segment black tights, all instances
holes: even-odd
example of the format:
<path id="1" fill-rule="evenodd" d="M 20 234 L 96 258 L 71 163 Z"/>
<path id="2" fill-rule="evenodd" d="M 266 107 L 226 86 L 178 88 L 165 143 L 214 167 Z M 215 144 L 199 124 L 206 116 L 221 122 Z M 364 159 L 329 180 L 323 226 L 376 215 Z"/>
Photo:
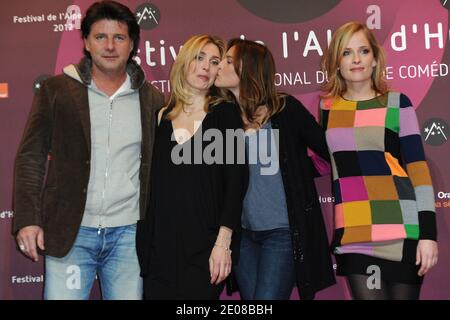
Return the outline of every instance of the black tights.
<path id="1" fill-rule="evenodd" d="M 352 274 L 347 276 L 350 287 L 352 293 L 353 299 L 358 300 L 418 300 L 420 294 L 421 284 L 408 284 L 395 282 L 391 282 L 380 280 L 380 288 L 370 289 L 367 283 L 368 281 L 369 275 L 357 274 Z"/>

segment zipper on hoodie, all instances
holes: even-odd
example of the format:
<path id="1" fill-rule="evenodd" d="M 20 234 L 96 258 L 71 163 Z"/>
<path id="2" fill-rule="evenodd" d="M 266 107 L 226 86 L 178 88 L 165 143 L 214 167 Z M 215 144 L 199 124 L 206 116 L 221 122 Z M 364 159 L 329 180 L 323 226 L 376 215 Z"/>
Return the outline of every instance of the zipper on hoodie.
<path id="1" fill-rule="evenodd" d="M 112 99 L 111 98 L 109 107 L 108 124 L 108 131 L 106 161 L 105 174 L 104 179 L 104 183 L 102 193 L 102 201 L 101 208 L 99 216 L 98 235 L 100 235 L 102 227 L 102 215 L 104 208 L 105 198 L 106 188 L 109 171 L 110 162 L 111 136 L 112 119 L 113 115 L 112 112 L 113 104 L 114 100 Z"/>

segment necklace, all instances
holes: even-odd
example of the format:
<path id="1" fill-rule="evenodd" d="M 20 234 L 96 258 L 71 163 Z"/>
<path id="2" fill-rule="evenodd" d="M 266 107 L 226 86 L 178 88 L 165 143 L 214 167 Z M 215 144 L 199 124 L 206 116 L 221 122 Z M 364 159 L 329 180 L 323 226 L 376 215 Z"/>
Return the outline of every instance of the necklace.
<path id="1" fill-rule="evenodd" d="M 193 108 L 192 110 L 188 111 L 186 110 L 184 106 L 182 106 L 182 110 L 184 114 L 185 113 L 188 117 L 202 110 L 203 109 L 196 108 L 198 109 Z"/>
<path id="2" fill-rule="evenodd" d="M 189 111 L 186 111 L 184 106 L 182 106 L 182 110 L 187 116 L 191 116 L 193 112 L 193 110 Z"/>

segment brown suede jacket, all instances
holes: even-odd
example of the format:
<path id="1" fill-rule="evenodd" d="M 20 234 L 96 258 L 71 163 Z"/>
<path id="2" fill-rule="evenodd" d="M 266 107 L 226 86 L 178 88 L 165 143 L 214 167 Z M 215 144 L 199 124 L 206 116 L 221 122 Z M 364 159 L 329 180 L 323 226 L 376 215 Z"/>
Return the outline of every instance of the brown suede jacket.
<path id="1" fill-rule="evenodd" d="M 84 57 L 76 67 L 83 84 L 64 74 L 52 77 L 43 82 L 41 88 L 35 97 L 15 162 L 15 175 L 14 198 L 15 210 L 12 233 L 16 234 L 21 228 L 32 225 L 42 226 L 44 233 L 45 251 L 41 253 L 57 257 L 64 257 L 73 245 L 81 223 L 85 207 L 90 171 L 91 141 L 90 132 L 91 128 L 87 87 L 91 82 L 91 61 Z M 160 92 L 146 81 L 143 71 L 135 62 L 127 64 L 127 72 L 130 76 L 132 89 L 139 89 L 142 131 L 140 178 L 140 218 L 144 218 L 148 203 L 149 180 L 154 139 L 155 123 L 154 119 L 155 111 L 164 104 L 164 97 Z"/>

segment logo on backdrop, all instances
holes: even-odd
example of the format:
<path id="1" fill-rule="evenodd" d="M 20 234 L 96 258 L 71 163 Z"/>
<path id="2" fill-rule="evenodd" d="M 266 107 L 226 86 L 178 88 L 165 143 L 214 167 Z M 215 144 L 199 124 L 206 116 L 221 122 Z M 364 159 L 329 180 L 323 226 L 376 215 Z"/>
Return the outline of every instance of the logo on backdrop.
<path id="1" fill-rule="evenodd" d="M 16 275 L 12 275 L 11 278 L 11 283 L 14 284 L 18 284 L 37 283 L 41 283 L 45 280 L 44 279 L 43 275 L 24 275 L 20 276 Z"/>
<path id="2" fill-rule="evenodd" d="M 443 144 L 443 143 L 447 142 L 449 133 L 448 130 L 448 126 L 446 122 L 442 119 L 438 118 L 431 118 L 425 122 L 422 128 L 422 137 L 426 143 L 434 146 L 438 146 Z"/>
<path id="3" fill-rule="evenodd" d="M 154 28 L 159 25 L 160 21 L 160 9 L 153 4 L 149 3 L 145 3 L 139 6 L 138 6 L 136 10 L 135 9 L 135 14 L 137 22 L 140 26 L 142 28 L 146 30 L 150 30 Z"/>
<path id="4" fill-rule="evenodd" d="M 447 191 L 449 190 L 442 191 L 444 190 L 439 190 L 441 191 L 437 191 L 436 196 L 437 200 L 435 202 L 435 207 L 438 208 L 450 208 L 450 192 Z"/>
<path id="5" fill-rule="evenodd" d="M 14 212 L 9 210 L 10 211 L 1 211 L 0 214 L 0 218 L 2 219 L 13 218 Z"/>
<path id="6" fill-rule="evenodd" d="M 0 98 L 8 98 L 8 83 L 0 83 Z"/>
<path id="7" fill-rule="evenodd" d="M 312 6 L 310 0 L 282 1 L 276 0 L 267 0 L 263 1 L 257 0 L 238 0 L 237 2 L 243 7 L 255 15 L 262 18 L 273 22 L 284 23 L 298 23 L 308 21 L 318 17 L 329 11 L 338 4 L 342 0 L 315 0 Z"/>
<path id="8" fill-rule="evenodd" d="M 47 74 L 41 74 L 43 75 L 38 76 L 33 83 L 33 92 L 36 93 L 40 90 L 42 82 L 52 76 Z"/>
<path id="9" fill-rule="evenodd" d="M 450 192 L 442 191 L 438 191 L 437 193 L 437 197 L 440 199 L 450 199 Z"/>

